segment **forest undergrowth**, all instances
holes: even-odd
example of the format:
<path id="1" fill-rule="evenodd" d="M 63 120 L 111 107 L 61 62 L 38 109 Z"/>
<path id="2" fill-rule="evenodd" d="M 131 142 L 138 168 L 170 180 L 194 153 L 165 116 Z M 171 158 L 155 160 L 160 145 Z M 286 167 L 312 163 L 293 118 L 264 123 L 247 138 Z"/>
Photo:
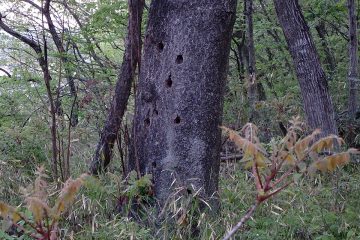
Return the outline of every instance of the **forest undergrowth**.
<path id="1" fill-rule="evenodd" d="M 59 221 L 59 230 L 61 239 L 194 239 L 190 222 L 181 222 L 181 214 L 186 213 L 188 221 L 196 216 L 198 230 L 196 239 L 219 239 L 232 228 L 234 224 L 246 211 L 253 202 L 256 192 L 250 172 L 244 168 L 243 163 L 229 161 L 221 164 L 219 192 L 221 205 L 221 212 L 214 218 L 204 214 L 196 214 L 197 205 L 193 197 L 183 196 L 172 203 L 171 207 L 174 214 L 160 224 L 159 231 L 155 233 L 151 230 L 152 224 L 159 224 L 156 220 L 158 213 L 152 207 L 143 207 L 144 215 L 141 221 L 129 212 L 129 206 L 118 196 L 137 197 L 149 183 L 144 180 L 129 179 L 126 184 L 119 175 L 108 172 L 99 178 L 90 178 L 79 192 L 75 201 Z M 290 186 L 275 197 L 270 199 L 261 206 L 254 215 L 237 234 L 235 239 L 360 239 L 359 213 L 360 199 L 360 165 L 355 161 L 333 173 L 319 174 L 308 179 L 304 179 Z M 25 207 L 19 186 L 25 186 L 31 182 L 33 177 L 26 177 L 22 174 L 15 177 L 19 172 L 14 168 L 8 167 L 6 172 L 2 172 L 0 180 L 2 188 L 6 186 L 9 190 L 1 196 L 1 200 L 19 207 L 25 215 L 31 216 L 30 212 Z M 6 232 L 0 229 L 0 239 L 32 239 L 18 231 L 12 232 Z M 49 184 L 49 198 L 56 202 L 56 186 Z M 17 234 L 19 237 L 11 236 L 8 233 Z M 6 225 L 5 221 L 2 221 L 3 230 Z M 73 174 L 80 175 L 80 171 Z M 119 203 L 123 208 L 119 210 Z"/>

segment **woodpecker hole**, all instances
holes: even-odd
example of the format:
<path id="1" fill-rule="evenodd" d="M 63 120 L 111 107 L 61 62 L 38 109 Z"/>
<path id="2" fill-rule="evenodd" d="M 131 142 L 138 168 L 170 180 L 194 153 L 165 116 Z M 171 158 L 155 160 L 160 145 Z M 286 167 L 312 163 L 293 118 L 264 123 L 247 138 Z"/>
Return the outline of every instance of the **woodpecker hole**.
<path id="1" fill-rule="evenodd" d="M 150 119 L 148 118 L 147 117 L 144 121 L 145 126 L 149 126 L 150 124 Z"/>
<path id="2" fill-rule="evenodd" d="M 159 42 L 157 46 L 158 49 L 161 53 L 163 51 L 164 47 L 164 46 L 163 42 Z"/>
<path id="3" fill-rule="evenodd" d="M 166 79 L 165 83 L 166 87 L 170 88 L 171 86 L 172 88 L 172 82 L 173 84 L 171 77 L 171 75 L 168 75 L 170 76 Z"/>
<path id="4" fill-rule="evenodd" d="M 175 125 L 176 124 L 180 124 L 181 120 L 182 119 L 178 116 L 177 115 L 175 119 L 174 120 Z"/>
<path id="5" fill-rule="evenodd" d="M 176 63 L 179 64 L 183 63 L 183 56 L 182 55 L 178 55 L 176 59 Z"/>

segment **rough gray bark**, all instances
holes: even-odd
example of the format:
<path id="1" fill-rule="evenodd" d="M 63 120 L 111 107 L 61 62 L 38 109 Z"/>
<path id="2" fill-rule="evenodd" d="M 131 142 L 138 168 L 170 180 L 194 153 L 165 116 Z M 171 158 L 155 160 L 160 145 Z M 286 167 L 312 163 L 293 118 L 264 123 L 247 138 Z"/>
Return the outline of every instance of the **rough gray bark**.
<path id="1" fill-rule="evenodd" d="M 144 5 L 144 0 L 128 0 L 129 8 L 128 33 L 125 43 L 126 41 L 125 51 L 122 64 L 119 72 L 118 79 L 115 90 L 115 94 L 113 98 L 108 116 L 102 131 L 101 136 L 96 149 L 92 163 L 90 165 L 90 172 L 97 175 L 99 171 L 107 167 L 111 160 L 113 149 L 121 124 L 122 118 L 124 114 L 130 93 L 131 89 L 131 84 L 135 74 L 136 67 L 140 63 L 141 47 L 141 24 Z"/>
<path id="2" fill-rule="evenodd" d="M 348 0 L 349 22 L 349 66 L 348 83 L 349 81 L 349 94 L 348 105 L 349 117 L 354 120 L 358 104 L 357 93 L 357 85 L 359 81 L 358 70 L 358 48 L 357 31 L 357 27 L 356 6 L 355 0 Z"/>
<path id="3" fill-rule="evenodd" d="M 135 120 L 134 125 L 135 143 L 135 157 L 139 165 L 141 174 L 153 173 L 154 189 L 155 195 L 161 206 L 165 204 L 166 200 L 176 187 L 185 187 L 190 195 L 200 189 L 200 195 L 205 198 L 215 196 L 218 189 L 218 178 L 219 172 L 221 136 L 219 127 L 221 123 L 223 94 L 227 71 L 232 29 L 235 20 L 236 0 L 200 0 L 196 1 L 184 0 L 153 0 L 150 7 L 148 26 L 144 44 L 144 52 L 137 92 Z"/>
<path id="4" fill-rule="evenodd" d="M 337 134 L 337 130 L 335 120 L 335 115 L 330 95 L 328 89 L 328 85 L 324 71 L 321 65 L 317 51 L 308 27 L 301 10 L 298 0 L 274 0 L 276 12 L 287 42 L 291 56 L 292 56 L 301 91 L 305 113 L 307 118 L 307 122 L 311 128 L 319 128 L 323 130 L 324 135 L 331 134 Z"/>
<path id="5" fill-rule="evenodd" d="M 249 111 L 249 120 L 251 123 L 254 119 L 255 110 L 255 104 L 257 100 L 258 96 L 257 87 L 258 83 L 256 77 L 256 65 L 254 40 L 253 27 L 253 0 L 245 0 L 245 7 L 246 29 L 246 38 L 248 53 L 248 59 L 247 63 L 248 63 L 247 69 L 248 77 L 248 89 Z"/>

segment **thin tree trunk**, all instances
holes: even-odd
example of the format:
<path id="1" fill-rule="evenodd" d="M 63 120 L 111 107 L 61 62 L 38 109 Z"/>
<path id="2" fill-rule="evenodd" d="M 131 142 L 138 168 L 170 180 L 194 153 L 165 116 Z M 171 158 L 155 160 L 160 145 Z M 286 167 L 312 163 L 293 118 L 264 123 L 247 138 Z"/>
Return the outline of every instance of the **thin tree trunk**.
<path id="1" fill-rule="evenodd" d="M 256 77 L 256 65 L 255 52 L 253 28 L 253 0 L 245 0 L 245 4 L 244 6 L 245 10 L 246 26 L 246 40 L 248 48 L 248 59 L 247 63 L 248 63 L 247 69 L 248 77 L 248 91 L 249 111 L 249 122 L 253 121 L 255 116 L 255 104 L 258 99 L 258 89 L 257 87 L 258 83 Z"/>
<path id="2" fill-rule="evenodd" d="M 63 63 L 65 71 L 65 75 L 68 82 L 69 87 L 70 91 L 70 94 L 73 99 L 77 99 L 77 94 L 77 92 L 75 84 L 74 79 L 72 76 L 71 70 L 69 64 L 69 60 L 67 56 L 67 53 L 64 48 L 62 39 L 61 38 L 57 32 L 54 24 L 51 17 L 50 10 L 50 4 L 51 0 L 46 0 L 44 6 L 43 10 L 42 8 L 43 13 L 46 18 L 50 33 L 57 49 L 60 55 L 60 58 Z M 73 113 L 70 120 L 71 126 L 74 127 L 78 124 L 78 104 L 77 100 L 73 106 L 73 110 L 72 108 Z"/>
<path id="3" fill-rule="evenodd" d="M 279 21 L 284 33 L 294 64 L 301 91 L 304 108 L 308 123 L 311 128 L 318 128 L 322 129 L 324 135 L 331 134 L 337 134 L 337 130 L 335 120 L 335 115 L 333 106 L 329 92 L 328 85 L 324 71 L 320 63 L 319 57 L 309 30 L 301 10 L 298 0 L 274 0 L 276 10 Z"/>
<path id="4" fill-rule="evenodd" d="M 232 40 L 236 47 L 237 48 L 231 48 L 231 51 L 233 51 L 236 58 L 238 72 L 239 74 L 239 81 L 242 83 L 245 77 L 245 63 L 244 56 L 245 58 L 243 51 L 244 53 L 245 43 L 245 38 L 246 38 L 245 34 L 246 32 L 242 30 L 237 30 L 239 31 L 234 32 L 232 36 Z M 241 26 L 244 25 L 244 21 L 242 21 L 240 20 L 237 24 Z"/>
<path id="5" fill-rule="evenodd" d="M 161 0 L 153 0 L 150 8 L 148 25 L 144 45 L 144 52 L 137 93 L 134 127 L 135 141 L 135 157 L 140 169 L 141 174 L 152 173 L 153 178 L 155 195 L 162 207 L 176 186 L 185 189 L 189 195 L 199 191 L 199 196 L 208 199 L 212 196 L 216 196 L 219 174 L 221 137 L 219 127 L 222 117 L 222 106 L 225 82 L 227 74 L 231 35 L 236 13 L 236 1 L 202 0 L 197 1 Z M 216 207 L 216 197 L 214 203 Z"/>
<path id="6" fill-rule="evenodd" d="M 50 84 L 51 80 L 51 77 L 48 66 L 47 51 L 47 45 L 44 36 L 44 54 L 41 47 L 41 46 L 33 40 L 26 37 L 17 32 L 12 29 L 2 21 L 3 17 L 0 12 L 0 26 L 3 30 L 9 34 L 27 45 L 33 49 L 37 55 L 37 60 L 42 70 L 47 93 L 49 101 L 51 118 L 51 123 L 50 130 L 51 128 L 52 151 L 52 166 L 53 176 L 56 181 L 58 177 L 57 160 L 58 150 L 57 146 L 56 121 L 56 109 L 53 98 Z"/>
<path id="7" fill-rule="evenodd" d="M 357 27 L 356 6 L 355 0 L 348 0 L 349 22 L 349 66 L 348 83 L 349 81 L 349 94 L 348 105 L 349 117 L 354 120 L 358 105 L 357 88 L 357 84 L 359 84 L 358 67 L 358 48 L 357 31 Z"/>
<path id="8" fill-rule="evenodd" d="M 326 34 L 327 34 L 324 21 L 320 20 L 319 24 L 315 27 L 321 41 L 321 44 L 323 48 L 325 55 L 325 63 L 327 68 L 330 72 L 330 74 L 333 74 L 336 69 L 336 64 L 335 59 L 330 48 L 329 49 L 328 43 L 326 39 Z"/>
<path id="9" fill-rule="evenodd" d="M 111 108 L 101 134 L 101 137 L 96 149 L 93 160 L 90 165 L 90 172 L 93 174 L 97 174 L 103 169 L 107 167 L 111 160 L 113 149 L 121 124 L 122 118 L 124 114 L 130 93 L 132 81 L 135 75 L 135 71 L 138 63 L 140 67 L 141 43 L 141 28 L 142 16 L 144 5 L 144 0 L 128 0 L 129 8 L 128 35 L 126 39 L 126 43 L 122 66 L 121 66 L 116 85 L 115 94 L 112 101 Z"/>
<path id="10" fill-rule="evenodd" d="M 56 109 L 52 95 L 51 87 L 50 83 L 51 81 L 51 77 L 48 66 L 47 49 L 47 45 L 45 41 L 44 45 L 44 56 L 43 58 L 39 57 L 39 62 L 43 70 L 44 78 L 45 83 L 50 106 L 51 122 L 51 126 L 52 148 L 52 169 L 54 176 L 56 182 L 59 176 L 58 173 L 58 153 L 57 138 Z M 45 40 L 45 36 L 44 39 Z"/>
<path id="11" fill-rule="evenodd" d="M 275 44 L 278 51 L 284 55 L 282 56 L 284 56 L 282 60 L 285 62 L 285 65 L 288 71 L 288 73 L 293 73 L 293 68 L 290 61 L 289 60 L 286 53 L 285 52 L 289 49 L 287 48 L 285 49 L 281 46 L 283 45 L 282 40 L 279 35 L 279 33 L 277 29 L 269 29 L 265 32 L 267 32 L 269 36 L 271 36 L 277 44 Z M 259 0 L 260 6 L 264 15 L 268 22 L 273 24 L 277 24 L 271 17 L 270 13 L 267 10 L 265 5 L 264 0 Z"/>
<path id="12" fill-rule="evenodd" d="M 248 52 L 247 47 L 245 44 L 245 36 L 238 37 L 237 35 L 233 40 L 235 44 L 239 62 L 239 79 L 242 83 L 245 78 L 245 68 L 248 56 Z M 245 31 L 244 34 L 245 35 Z"/>

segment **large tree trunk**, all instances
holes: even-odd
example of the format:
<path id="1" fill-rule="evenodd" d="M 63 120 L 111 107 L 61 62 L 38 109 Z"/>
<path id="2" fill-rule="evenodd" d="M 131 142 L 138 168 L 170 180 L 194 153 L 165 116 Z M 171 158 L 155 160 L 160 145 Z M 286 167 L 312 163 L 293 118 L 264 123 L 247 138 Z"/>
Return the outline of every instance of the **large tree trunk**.
<path id="1" fill-rule="evenodd" d="M 198 190 L 201 196 L 208 198 L 217 192 L 220 157 L 220 148 L 221 136 L 219 128 L 221 122 L 224 85 L 227 75 L 228 61 L 232 29 L 235 20 L 236 0 L 181 0 L 153 0 L 150 9 L 148 27 L 144 43 L 144 53 L 137 92 L 135 120 L 135 156 L 142 174 L 153 173 L 155 195 L 161 206 L 165 204 L 166 200 L 176 187 L 183 187 L 191 194 Z"/>
<path id="2" fill-rule="evenodd" d="M 357 96 L 357 82 L 359 82 L 358 75 L 358 52 L 357 29 L 357 20 L 356 13 L 355 0 L 348 0 L 349 22 L 349 60 L 350 58 L 348 80 L 349 84 L 349 90 L 348 109 L 350 118 L 354 119 L 355 118 L 358 102 Z"/>
<path id="3" fill-rule="evenodd" d="M 297 76 L 300 85 L 304 108 L 308 123 L 311 128 L 319 128 L 323 130 L 324 135 L 337 133 L 334 110 L 330 95 L 329 96 L 328 86 L 325 74 L 320 62 L 313 40 L 308 27 L 301 10 L 298 0 L 274 0 L 276 10 L 279 21 L 282 28 L 294 63 Z"/>
<path id="4" fill-rule="evenodd" d="M 102 131 L 101 136 L 96 149 L 92 163 L 90 165 L 90 172 L 93 174 L 97 174 L 101 170 L 107 167 L 110 162 L 112 156 L 114 143 L 115 143 L 121 124 L 122 118 L 126 109 L 127 104 L 131 89 L 131 84 L 134 77 L 136 68 L 139 62 L 141 53 L 141 24 L 144 5 L 144 0 L 128 0 L 129 8 L 128 33 L 126 40 L 125 52 L 124 55 L 122 65 L 119 72 L 118 79 L 115 90 L 115 94 L 113 98 L 108 116 Z"/>

